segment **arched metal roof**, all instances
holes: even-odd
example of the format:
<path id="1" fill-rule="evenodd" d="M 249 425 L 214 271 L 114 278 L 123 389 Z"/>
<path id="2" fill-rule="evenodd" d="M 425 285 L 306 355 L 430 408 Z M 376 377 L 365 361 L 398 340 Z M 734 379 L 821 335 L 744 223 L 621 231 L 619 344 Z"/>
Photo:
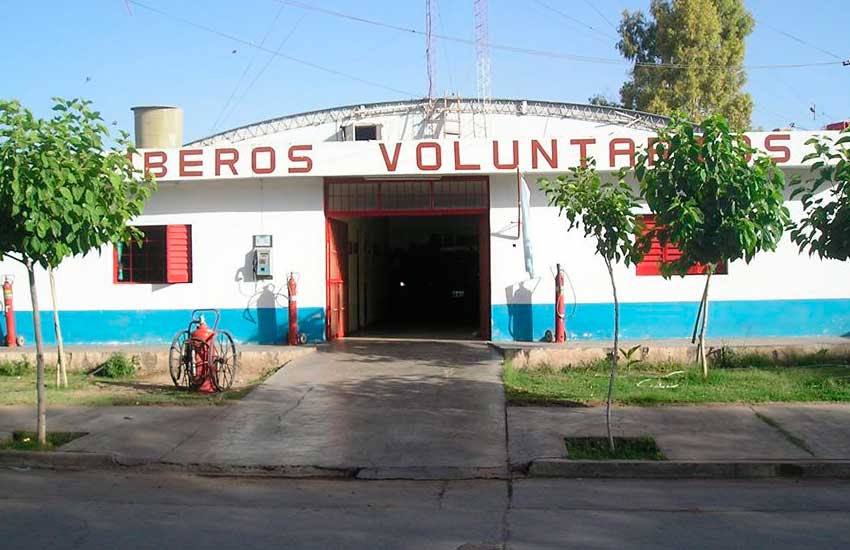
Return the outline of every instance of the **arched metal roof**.
<path id="1" fill-rule="evenodd" d="M 187 146 L 207 146 L 225 143 L 232 143 L 282 132 L 290 129 L 380 115 L 407 114 L 417 111 L 426 114 L 443 104 L 464 113 L 505 114 L 515 114 L 564 118 L 618 125 L 647 130 L 657 130 L 667 125 L 669 117 L 614 107 L 547 101 L 512 99 L 493 99 L 481 104 L 477 99 L 461 98 L 452 96 L 444 99 L 424 99 L 358 104 L 306 112 L 269 119 L 222 132 L 188 143 Z"/>

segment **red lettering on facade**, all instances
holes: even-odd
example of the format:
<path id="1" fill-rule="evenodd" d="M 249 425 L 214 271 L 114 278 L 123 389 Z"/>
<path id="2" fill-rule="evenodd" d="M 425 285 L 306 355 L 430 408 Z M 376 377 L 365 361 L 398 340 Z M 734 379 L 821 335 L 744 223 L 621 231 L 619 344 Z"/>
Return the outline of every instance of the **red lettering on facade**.
<path id="1" fill-rule="evenodd" d="M 379 143 L 379 147 L 386 167 L 389 172 L 394 172 L 397 170 L 401 147 L 401 143 L 395 143 L 394 148 L 392 159 L 389 158 L 388 152 L 384 143 Z"/>
<path id="2" fill-rule="evenodd" d="M 202 167 L 203 163 L 201 159 L 190 159 L 189 156 L 199 156 L 203 154 L 202 149 L 187 149 L 179 151 L 179 177 L 199 177 L 203 176 L 203 170 L 190 170 L 190 168 L 195 168 Z"/>
<path id="3" fill-rule="evenodd" d="M 289 148 L 288 155 L 289 160 L 294 163 L 302 163 L 305 165 L 287 168 L 289 173 L 309 173 L 313 167 L 313 161 L 311 157 L 304 155 L 297 155 L 296 153 L 301 152 L 312 151 L 312 145 L 294 145 Z"/>
<path id="4" fill-rule="evenodd" d="M 499 148 L 499 143 L 497 140 L 493 140 L 493 157 L 494 167 L 497 169 L 507 169 L 512 170 L 517 168 L 519 164 L 519 144 L 518 140 L 512 140 L 512 162 L 506 164 L 500 163 Z"/>
<path id="5" fill-rule="evenodd" d="M 609 166 L 612 168 L 616 166 L 616 156 L 629 155 L 629 165 L 634 168 L 635 164 L 635 142 L 630 138 L 615 138 L 610 141 L 609 146 Z M 625 145 L 625 148 L 617 147 L 621 145 Z"/>
<path id="6" fill-rule="evenodd" d="M 532 168 L 537 170 L 539 163 L 538 155 L 542 155 L 552 169 L 558 169 L 558 157 L 557 140 L 552 138 L 551 143 L 551 149 L 548 154 L 538 140 L 532 140 L 531 144 L 532 146 Z"/>
<path id="7" fill-rule="evenodd" d="M 791 157 L 791 152 L 789 147 L 783 145 L 773 146 L 774 141 L 790 141 L 790 134 L 769 134 L 765 139 L 765 149 L 770 152 L 775 153 L 780 153 L 782 155 L 770 157 L 777 163 L 784 163 L 789 161 Z"/>
<path id="8" fill-rule="evenodd" d="M 151 175 L 156 178 L 164 178 L 168 172 L 166 164 L 168 158 L 166 152 L 162 151 L 145 151 L 143 158 L 144 172 Z M 158 169 L 160 172 L 155 173 L 151 170 Z"/>
<path id="9" fill-rule="evenodd" d="M 481 166 L 480 164 L 463 164 L 460 159 L 460 142 L 455 140 L 454 145 L 454 164 L 455 170 L 459 171 L 466 170 L 480 170 Z"/>
<path id="10" fill-rule="evenodd" d="M 416 162 L 419 169 L 423 171 L 432 171 L 439 170 L 442 164 L 441 151 L 441 147 L 439 143 L 433 142 L 422 142 L 417 145 L 416 152 Z M 424 164 L 422 152 L 426 148 L 434 150 L 434 164 Z"/>
<path id="11" fill-rule="evenodd" d="M 263 146 L 261 147 L 257 147 L 252 150 L 252 172 L 255 174 L 269 174 L 274 172 L 276 167 L 276 155 L 275 150 L 271 147 Z M 264 167 L 260 167 L 258 160 L 261 153 L 265 153 L 268 154 L 268 166 Z"/>
<path id="12" fill-rule="evenodd" d="M 579 150 L 580 164 L 583 168 L 587 166 L 587 160 L 588 156 L 587 151 L 587 146 L 591 145 L 596 143 L 596 139 L 592 138 L 586 138 L 584 139 L 571 139 L 570 142 L 571 145 L 579 145 Z"/>
<path id="13" fill-rule="evenodd" d="M 232 175 L 238 175 L 236 167 L 236 164 L 239 158 L 239 153 L 237 149 L 233 148 L 224 148 L 220 149 L 215 149 L 215 175 L 219 177 L 222 173 L 222 167 L 225 166 L 229 167 Z M 229 155 L 229 158 L 225 158 L 225 155 Z"/>

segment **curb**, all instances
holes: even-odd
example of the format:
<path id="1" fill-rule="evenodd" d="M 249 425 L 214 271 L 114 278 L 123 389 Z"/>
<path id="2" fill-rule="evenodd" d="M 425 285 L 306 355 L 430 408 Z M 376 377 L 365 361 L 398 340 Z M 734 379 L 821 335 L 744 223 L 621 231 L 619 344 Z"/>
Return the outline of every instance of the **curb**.
<path id="1" fill-rule="evenodd" d="M 78 471 L 87 470 L 147 473 L 182 473 L 209 476 L 254 478 L 388 480 L 444 480 L 509 479 L 513 477 L 549 478 L 644 479 L 768 479 L 773 478 L 850 479 L 850 460 L 830 460 L 672 461 L 599 461 L 550 458 L 532 460 L 527 466 L 513 465 L 511 475 L 502 467 L 463 467 L 441 466 L 407 467 L 327 467 L 311 465 L 242 465 L 203 463 L 176 463 L 153 460 L 141 460 L 108 453 L 11 451 L 0 451 L 0 467 L 44 469 L 63 471 Z"/>
<path id="2" fill-rule="evenodd" d="M 255 465 L 200 463 L 179 463 L 156 460 L 137 459 L 116 454 L 58 451 L 44 452 L 7 450 L 0 452 L 0 467 L 43 469 L 62 471 L 76 471 L 89 470 L 146 473 L 180 473 L 221 477 L 306 479 L 407 480 L 458 480 L 481 479 L 509 479 L 504 467 L 462 467 L 440 466 L 404 467 L 330 467 L 310 465 Z"/>
<path id="3" fill-rule="evenodd" d="M 361 480 L 461 480 L 484 479 L 509 479 L 505 467 L 465 467 L 443 466 L 425 466 L 423 467 L 373 467 L 360 469 L 354 478 Z"/>
<path id="4" fill-rule="evenodd" d="M 253 477 L 273 477 L 299 479 L 310 478 L 355 478 L 360 468 L 339 468 L 315 466 L 285 465 L 239 465 L 204 463 L 176 463 L 153 460 L 137 459 L 109 453 L 97 453 L 53 451 L 47 452 L 23 451 L 8 451 L 0 451 L 0 467 L 43 469 L 62 471 L 103 470 L 145 473 L 173 472 L 212 476 Z"/>
<path id="5" fill-rule="evenodd" d="M 570 478 L 625 479 L 629 478 L 642 479 L 754 479 L 777 478 L 819 478 L 850 479 L 850 460 L 786 460 L 716 461 L 646 461 L 634 460 L 606 461 L 574 460 L 559 458 L 536 459 L 529 463 L 527 475 L 533 478 Z"/>

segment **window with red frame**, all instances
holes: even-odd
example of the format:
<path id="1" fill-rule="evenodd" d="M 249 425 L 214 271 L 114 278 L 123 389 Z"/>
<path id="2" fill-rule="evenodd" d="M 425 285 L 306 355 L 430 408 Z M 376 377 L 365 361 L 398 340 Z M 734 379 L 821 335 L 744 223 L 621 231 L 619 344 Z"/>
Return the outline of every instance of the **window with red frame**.
<path id="1" fill-rule="evenodd" d="M 682 254 L 674 244 L 668 243 L 663 248 L 657 239 L 652 239 L 651 245 L 649 250 L 645 255 L 641 262 L 636 265 L 636 274 L 639 276 L 661 276 L 661 264 L 675 261 L 680 258 Z M 650 215 L 640 216 L 645 228 L 645 234 L 656 227 L 654 216 Z M 705 274 L 706 270 L 706 266 L 698 264 L 693 266 L 687 271 L 686 275 L 694 275 Z M 717 265 L 715 274 L 728 274 L 727 264 L 725 262 Z"/>
<path id="2" fill-rule="evenodd" d="M 144 237 L 140 244 L 135 241 L 116 245 L 114 255 L 114 279 L 116 283 L 151 283 L 155 284 L 192 283 L 192 234 L 190 225 L 160 225 L 158 226 L 142 226 L 136 227 L 143 232 Z"/>

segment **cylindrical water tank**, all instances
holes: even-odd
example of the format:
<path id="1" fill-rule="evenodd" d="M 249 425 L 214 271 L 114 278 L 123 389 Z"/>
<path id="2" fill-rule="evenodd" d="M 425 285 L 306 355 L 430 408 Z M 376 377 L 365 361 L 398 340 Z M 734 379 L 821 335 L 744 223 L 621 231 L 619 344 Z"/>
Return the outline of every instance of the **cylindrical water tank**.
<path id="1" fill-rule="evenodd" d="M 183 114 L 181 108 L 169 106 L 139 106 L 133 108 L 135 123 L 135 144 L 137 148 L 178 148 L 182 146 L 183 132 Z"/>

